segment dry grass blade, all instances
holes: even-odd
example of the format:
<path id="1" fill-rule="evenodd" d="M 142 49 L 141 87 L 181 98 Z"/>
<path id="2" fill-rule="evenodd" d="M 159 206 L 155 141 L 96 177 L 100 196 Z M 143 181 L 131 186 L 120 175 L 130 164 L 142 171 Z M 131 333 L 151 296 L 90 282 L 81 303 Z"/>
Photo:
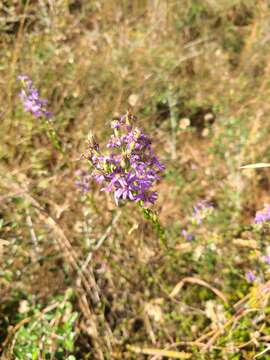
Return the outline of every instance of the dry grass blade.
<path id="1" fill-rule="evenodd" d="M 180 291 L 186 282 L 187 283 L 196 284 L 202 286 L 203 286 L 209 289 L 217 295 L 221 300 L 227 304 L 228 304 L 228 302 L 224 294 L 219 290 L 209 284 L 203 280 L 196 278 L 190 277 L 186 277 L 177 284 L 174 288 L 170 294 L 170 297 L 175 297 Z"/>
<path id="2" fill-rule="evenodd" d="M 240 169 L 254 169 L 265 168 L 270 167 L 270 163 L 254 163 L 256 164 L 252 164 L 241 166 Z"/>
<path id="3" fill-rule="evenodd" d="M 255 356 L 254 355 L 254 359 L 255 359 L 265 354 L 270 351 L 270 344 L 268 347 L 263 350 L 263 351 L 259 353 Z"/>
<path id="4" fill-rule="evenodd" d="M 183 352 L 173 351 L 163 350 L 152 348 L 142 348 L 128 345 L 127 347 L 129 351 L 134 352 L 138 354 L 152 355 L 174 359 L 187 359 L 191 358 L 192 354 Z"/>

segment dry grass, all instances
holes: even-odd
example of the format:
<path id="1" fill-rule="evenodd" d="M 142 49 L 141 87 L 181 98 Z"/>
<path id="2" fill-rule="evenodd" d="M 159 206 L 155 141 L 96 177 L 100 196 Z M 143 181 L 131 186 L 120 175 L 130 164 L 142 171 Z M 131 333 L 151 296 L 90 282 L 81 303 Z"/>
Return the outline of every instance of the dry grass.
<path id="1" fill-rule="evenodd" d="M 255 212 L 269 201 L 269 170 L 239 170 L 241 165 L 258 161 L 269 162 L 269 57 L 269 3 L 265 0 L 181 0 L 88 1 L 84 0 L 15 0 L 2 2 L 0 9 L 0 138 L 0 190 L 0 239 L 1 268 L 0 289 L 0 347 L 3 359 L 19 358 L 13 351 L 19 341 L 18 329 L 28 324 L 35 308 L 41 306 L 40 317 L 50 305 L 51 300 L 72 288 L 75 294 L 71 301 L 73 308 L 79 315 L 74 325 L 74 351 L 62 355 L 51 355 L 51 359 L 65 358 L 72 353 L 78 359 L 156 359 L 167 358 L 222 359 L 268 359 L 265 350 L 269 347 L 268 292 L 261 289 L 269 284 L 269 269 L 260 261 L 267 248 L 267 232 L 262 233 L 251 227 Z M 89 130 L 93 131 L 102 144 L 106 142 L 112 117 L 125 112 L 127 108 L 139 116 L 140 124 L 152 137 L 155 149 L 167 168 L 165 177 L 158 185 L 159 198 L 156 208 L 169 236 L 170 253 L 163 250 L 151 226 L 145 222 L 132 204 L 117 209 L 111 198 L 94 186 L 88 197 L 80 194 L 74 185 L 76 169 L 88 167 L 80 158 Z M 55 150 L 46 136 L 42 122 L 24 113 L 18 100 L 19 85 L 15 79 L 20 74 L 30 75 L 55 114 L 55 128 L 65 150 L 63 154 Z M 190 224 L 191 206 L 203 198 L 215 203 L 216 211 L 214 217 L 200 227 Z M 261 282 L 249 287 L 243 274 L 250 269 L 256 269 Z M 181 230 L 187 227 L 196 235 L 195 241 L 188 243 L 181 235 Z M 31 310 L 23 317 L 19 311 L 20 303 L 26 299 Z M 45 359 L 45 349 L 38 357 Z M 51 338 L 55 347 L 58 340 Z M 66 301 L 57 299 L 53 304 Z"/>

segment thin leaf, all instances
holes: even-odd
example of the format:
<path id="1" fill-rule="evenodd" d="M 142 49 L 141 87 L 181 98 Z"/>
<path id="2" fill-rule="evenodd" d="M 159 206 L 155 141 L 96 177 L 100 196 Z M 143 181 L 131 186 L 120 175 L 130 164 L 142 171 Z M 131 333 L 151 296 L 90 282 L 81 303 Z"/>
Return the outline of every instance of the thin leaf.
<path id="1" fill-rule="evenodd" d="M 242 166 L 239 168 L 244 169 L 250 169 L 263 168 L 270 167 L 270 163 L 254 163 L 256 164 L 251 164 Z"/>

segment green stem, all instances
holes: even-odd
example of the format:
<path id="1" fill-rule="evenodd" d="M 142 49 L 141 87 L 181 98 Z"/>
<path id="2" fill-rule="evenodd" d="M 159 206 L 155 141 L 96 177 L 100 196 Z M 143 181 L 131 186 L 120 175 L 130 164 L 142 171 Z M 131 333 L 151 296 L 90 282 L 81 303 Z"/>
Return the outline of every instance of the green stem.
<path id="1" fill-rule="evenodd" d="M 157 234 L 158 235 L 161 242 L 162 246 L 168 249 L 167 239 L 166 234 L 165 228 L 162 226 L 159 220 L 158 214 L 150 209 L 148 208 L 144 208 L 141 203 L 140 205 L 140 209 L 144 217 L 147 221 L 151 222 L 152 225 Z"/>
<path id="2" fill-rule="evenodd" d="M 48 120 L 45 121 L 45 126 L 46 132 L 48 137 L 52 143 L 53 146 L 63 154 L 64 154 L 64 151 L 61 143 L 57 134 L 50 121 Z"/>

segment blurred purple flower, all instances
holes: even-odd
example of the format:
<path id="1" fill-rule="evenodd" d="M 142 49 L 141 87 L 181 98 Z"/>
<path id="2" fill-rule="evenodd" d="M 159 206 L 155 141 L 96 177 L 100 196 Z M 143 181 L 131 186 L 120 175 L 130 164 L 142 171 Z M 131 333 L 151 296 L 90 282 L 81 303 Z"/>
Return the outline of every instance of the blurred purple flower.
<path id="1" fill-rule="evenodd" d="M 247 271 L 245 275 L 248 282 L 254 282 L 256 279 L 256 275 L 251 271 Z"/>
<path id="2" fill-rule="evenodd" d="M 99 184 L 103 184 L 102 191 L 113 193 L 116 204 L 118 205 L 120 200 L 126 200 L 144 203 L 154 203 L 157 198 L 157 193 L 151 189 L 154 183 L 160 179 L 160 175 L 165 169 L 156 156 L 151 146 L 151 140 L 139 128 L 134 127 L 135 117 L 128 113 L 112 123 L 113 133 L 107 145 L 109 153 L 105 155 L 100 152 L 99 146 L 95 141 L 93 137 L 90 137 L 87 150 L 83 157 L 88 159 L 92 167 L 91 177 L 96 180 Z"/>
<path id="3" fill-rule="evenodd" d="M 31 112 L 35 117 L 39 118 L 43 116 L 50 118 L 52 117 L 52 113 L 48 111 L 46 107 L 48 102 L 47 100 L 43 99 L 41 99 L 38 90 L 34 87 L 32 82 L 30 78 L 28 76 L 23 75 L 19 76 L 18 75 L 18 80 L 20 80 L 23 86 L 23 88 L 20 92 L 19 96 L 23 104 L 25 112 Z"/>
<path id="4" fill-rule="evenodd" d="M 270 254 L 267 254 L 264 258 L 266 264 L 270 265 Z"/>
<path id="5" fill-rule="evenodd" d="M 194 235 L 191 233 L 190 233 L 185 229 L 183 229 L 182 232 L 183 237 L 188 241 L 192 241 L 194 239 Z"/>
<path id="6" fill-rule="evenodd" d="M 86 193 L 90 191 L 90 182 L 91 178 L 90 174 L 89 174 L 85 171 L 77 170 L 75 174 L 76 174 L 77 180 L 76 178 L 75 184 L 78 188 L 79 189 L 84 193 Z"/>
<path id="7" fill-rule="evenodd" d="M 212 204 L 207 202 L 207 201 L 204 200 L 199 202 L 193 207 L 194 212 L 193 213 L 193 217 L 196 222 L 200 225 L 205 218 L 206 218 L 213 212 L 214 208 Z"/>
<path id="8" fill-rule="evenodd" d="M 255 216 L 255 223 L 258 224 L 262 224 L 266 222 L 270 221 L 270 206 L 268 205 L 262 210 L 257 212 Z"/>

